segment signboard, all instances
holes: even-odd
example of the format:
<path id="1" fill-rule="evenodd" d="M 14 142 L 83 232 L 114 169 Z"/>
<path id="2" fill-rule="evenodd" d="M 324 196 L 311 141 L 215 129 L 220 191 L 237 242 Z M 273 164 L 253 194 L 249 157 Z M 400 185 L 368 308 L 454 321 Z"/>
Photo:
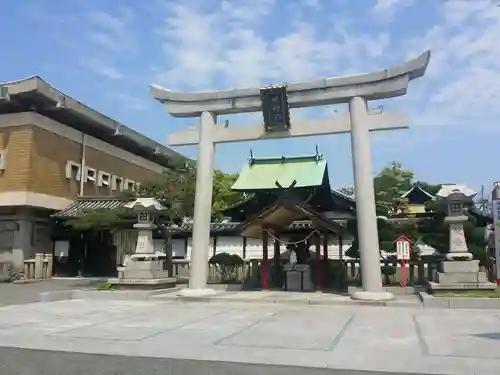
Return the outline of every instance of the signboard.
<path id="1" fill-rule="evenodd" d="M 285 84 L 278 86 L 271 86 L 261 89 L 260 94 L 265 128 L 266 132 L 281 131 L 290 129 L 290 116 L 286 88 Z"/>
<path id="2" fill-rule="evenodd" d="M 396 249 L 397 259 L 399 260 L 406 261 L 410 260 L 411 246 L 411 241 L 407 238 L 405 236 L 401 236 L 395 241 L 396 245 Z"/>
<path id="3" fill-rule="evenodd" d="M 500 286 L 500 185 L 496 182 L 492 193 L 493 217 L 495 244 L 496 271 L 496 281 Z"/>
<path id="4" fill-rule="evenodd" d="M 401 263 L 401 280 L 403 289 L 406 291 L 407 279 L 406 262 L 410 260 L 411 252 L 411 240 L 404 235 L 397 238 L 393 243 L 397 244 L 396 245 L 396 250 L 397 258 Z"/>

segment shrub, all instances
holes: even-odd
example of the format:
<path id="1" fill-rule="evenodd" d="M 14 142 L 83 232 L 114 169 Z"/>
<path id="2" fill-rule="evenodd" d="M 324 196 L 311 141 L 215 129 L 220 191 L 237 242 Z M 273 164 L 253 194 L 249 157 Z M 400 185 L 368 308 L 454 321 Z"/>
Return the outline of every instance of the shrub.
<path id="1" fill-rule="evenodd" d="M 397 268 L 394 266 L 390 265 L 386 265 L 381 267 L 381 272 L 384 278 L 384 283 L 387 285 L 391 284 L 391 277 L 393 277 L 396 273 Z"/>
<path id="2" fill-rule="evenodd" d="M 101 283 L 96 285 L 96 289 L 99 291 L 106 291 L 113 290 L 115 286 L 109 283 Z"/>

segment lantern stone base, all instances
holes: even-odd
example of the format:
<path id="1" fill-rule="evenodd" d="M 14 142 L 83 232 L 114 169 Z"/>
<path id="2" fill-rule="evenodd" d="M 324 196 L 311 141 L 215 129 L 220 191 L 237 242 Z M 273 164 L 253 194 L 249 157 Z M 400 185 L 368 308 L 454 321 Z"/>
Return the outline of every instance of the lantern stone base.
<path id="1" fill-rule="evenodd" d="M 479 289 L 486 290 L 490 289 L 492 290 L 496 288 L 496 284 L 489 282 L 485 271 L 480 271 L 479 266 L 479 261 L 475 260 L 465 260 L 463 261 L 445 261 L 441 262 L 436 277 L 436 281 L 428 283 L 430 290 L 447 290 L 451 291 L 456 290 L 474 290 Z"/>
<path id="2" fill-rule="evenodd" d="M 177 279 L 168 277 L 168 271 L 163 269 L 163 258 L 154 254 L 134 254 L 126 264 L 126 267 L 118 267 L 118 278 L 110 280 L 109 283 L 123 287 L 138 289 L 165 289 L 175 286 Z"/>
<path id="3" fill-rule="evenodd" d="M 176 278 L 166 278 L 144 279 L 121 279 L 109 279 L 108 283 L 120 289 L 143 290 L 149 290 L 168 289 L 172 288 L 176 286 Z"/>
<path id="4" fill-rule="evenodd" d="M 444 255 L 445 259 L 449 261 L 472 261 L 474 256 L 470 253 L 466 252 L 450 252 L 445 254 Z"/>

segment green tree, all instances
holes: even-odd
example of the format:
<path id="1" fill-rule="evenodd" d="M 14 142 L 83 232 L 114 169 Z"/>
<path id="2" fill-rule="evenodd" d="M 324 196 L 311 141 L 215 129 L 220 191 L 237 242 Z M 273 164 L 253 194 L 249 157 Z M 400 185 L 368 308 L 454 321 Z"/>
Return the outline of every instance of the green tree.
<path id="1" fill-rule="evenodd" d="M 400 163 L 394 162 L 389 166 L 384 168 L 374 179 L 374 188 L 378 214 L 386 216 L 402 216 L 408 212 L 408 201 L 401 196 L 412 187 L 412 180 L 415 174 L 411 171 L 402 169 Z"/>
<path id="2" fill-rule="evenodd" d="M 84 212 L 81 216 L 68 220 L 65 225 L 81 231 L 104 230 L 111 230 L 119 228 L 120 226 L 135 222 L 133 213 L 124 208 L 109 209 L 101 208 L 100 209 L 88 210 Z"/>
<path id="3" fill-rule="evenodd" d="M 170 170 L 166 170 L 155 179 L 144 183 L 139 186 L 130 197 L 132 199 L 139 197 L 150 197 L 154 198 L 166 208 L 166 213 L 170 220 L 176 220 L 185 217 L 192 217 L 194 212 L 195 180 L 195 169 L 190 164 L 174 171 Z"/>
<path id="4" fill-rule="evenodd" d="M 232 185 L 234 184 L 238 177 L 238 174 L 227 174 L 216 170 L 214 174 L 213 199 L 212 208 L 212 216 L 214 221 L 219 221 L 223 219 L 222 210 L 236 203 L 242 199 L 243 195 L 239 192 L 231 190 Z"/>
<path id="5" fill-rule="evenodd" d="M 196 170 L 191 164 L 171 170 L 166 170 L 156 178 L 141 184 L 135 191 L 123 191 L 120 196 L 127 201 L 142 197 L 152 197 L 159 201 L 166 209 L 162 214 L 163 224 L 170 224 L 178 221 L 185 217 L 193 217 L 196 185 Z M 105 209 L 89 210 L 79 217 L 68 221 L 66 224 L 80 230 L 101 230 L 117 228 L 126 223 L 133 221 L 135 214 L 123 208 Z M 212 214 L 214 221 L 223 219 L 221 212 L 226 207 L 236 203 L 242 198 L 241 193 L 232 191 L 231 187 L 237 178 L 237 174 L 227 174 L 220 171 L 214 171 L 214 184 Z"/>

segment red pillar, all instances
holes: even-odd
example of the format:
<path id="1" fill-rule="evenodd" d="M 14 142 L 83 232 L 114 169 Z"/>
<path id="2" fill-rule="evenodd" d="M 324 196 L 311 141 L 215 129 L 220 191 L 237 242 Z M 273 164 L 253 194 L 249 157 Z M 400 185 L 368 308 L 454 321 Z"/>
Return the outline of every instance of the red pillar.
<path id="1" fill-rule="evenodd" d="M 268 290 L 269 288 L 268 278 L 269 274 L 268 269 L 268 243 L 269 235 L 266 229 L 263 229 L 262 232 L 263 255 L 262 259 L 261 272 L 261 288 L 264 290 Z"/>
<path id="2" fill-rule="evenodd" d="M 321 261 L 321 238 L 320 234 L 318 234 L 316 240 L 316 289 L 321 290 L 322 288 L 322 271 L 323 265 Z"/>

